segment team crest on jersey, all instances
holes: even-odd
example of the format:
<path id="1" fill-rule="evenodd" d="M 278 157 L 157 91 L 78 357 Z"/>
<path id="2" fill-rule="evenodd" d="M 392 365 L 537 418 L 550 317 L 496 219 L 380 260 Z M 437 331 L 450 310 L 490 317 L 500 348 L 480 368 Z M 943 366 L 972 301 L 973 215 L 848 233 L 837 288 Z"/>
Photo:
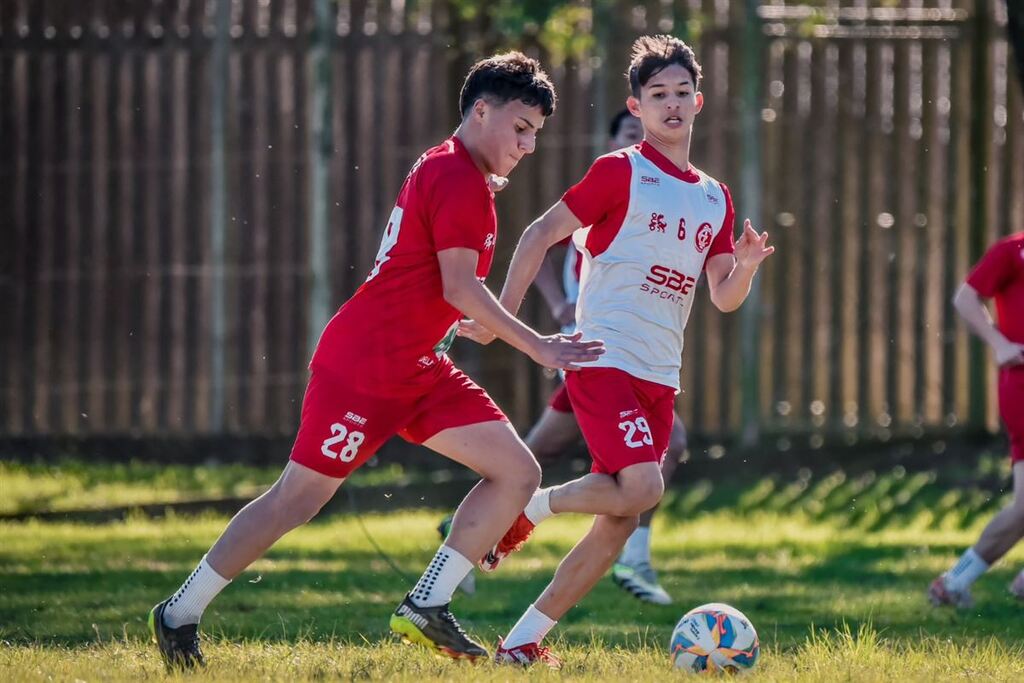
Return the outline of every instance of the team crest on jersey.
<path id="1" fill-rule="evenodd" d="M 664 214 L 652 212 L 650 222 L 648 227 L 650 231 L 656 231 L 664 233 L 667 226 Z"/>
<path id="2" fill-rule="evenodd" d="M 702 253 L 710 246 L 713 237 L 713 233 L 710 223 L 705 222 L 700 225 L 697 231 L 695 238 L 695 245 L 698 251 Z"/>
<path id="3" fill-rule="evenodd" d="M 710 194 L 706 194 L 706 197 L 709 202 L 713 205 L 718 205 L 719 203 L 719 199 L 718 197 L 714 195 L 709 193 Z"/>
<path id="4" fill-rule="evenodd" d="M 488 233 L 484 241 L 484 250 L 490 250 L 494 245 L 494 233 Z"/>
<path id="5" fill-rule="evenodd" d="M 641 175 L 640 181 L 641 185 L 645 185 L 660 186 L 660 178 L 655 176 Z"/>

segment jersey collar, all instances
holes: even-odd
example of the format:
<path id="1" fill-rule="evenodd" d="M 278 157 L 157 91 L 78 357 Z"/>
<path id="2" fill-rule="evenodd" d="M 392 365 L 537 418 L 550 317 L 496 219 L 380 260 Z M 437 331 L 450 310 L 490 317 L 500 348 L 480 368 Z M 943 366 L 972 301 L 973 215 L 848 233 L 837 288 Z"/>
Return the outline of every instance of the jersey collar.
<path id="1" fill-rule="evenodd" d="M 684 171 L 679 168 L 670 160 L 645 140 L 636 147 L 641 154 L 653 163 L 663 172 L 675 178 L 688 183 L 695 184 L 700 182 L 699 177 L 691 165 L 688 169 Z"/>

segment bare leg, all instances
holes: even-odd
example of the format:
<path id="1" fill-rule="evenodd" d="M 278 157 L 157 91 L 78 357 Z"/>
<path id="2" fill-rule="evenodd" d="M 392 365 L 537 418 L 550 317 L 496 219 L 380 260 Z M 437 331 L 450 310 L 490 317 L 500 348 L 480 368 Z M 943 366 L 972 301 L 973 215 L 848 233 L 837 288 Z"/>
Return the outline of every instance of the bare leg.
<path id="1" fill-rule="evenodd" d="M 552 513 L 571 512 L 630 517 L 650 507 L 660 499 L 664 489 L 660 468 L 656 462 L 646 462 L 628 466 L 614 475 L 592 473 L 553 488 L 550 495 L 549 503 Z"/>
<path id="2" fill-rule="evenodd" d="M 598 515 L 590 530 L 561 562 L 552 580 L 535 604 L 536 608 L 551 619 L 556 621 L 583 598 L 604 575 L 611 566 L 626 540 L 637 525 L 637 516 L 618 516 Z"/>
<path id="3" fill-rule="evenodd" d="M 309 521 L 335 493 L 343 480 L 326 476 L 290 460 L 280 477 L 270 489 L 240 510 L 233 518 L 207 555 L 207 561 L 216 572 L 226 579 L 233 579 L 263 554 L 285 534 Z"/>
<path id="4" fill-rule="evenodd" d="M 680 459 L 687 448 L 687 435 L 681 418 L 677 413 L 674 418 L 669 445 L 661 466 L 662 476 L 666 489 L 671 481 Z M 660 500 L 655 505 L 641 514 L 639 520 L 639 527 L 650 527 L 651 521 L 660 504 Z"/>
<path id="5" fill-rule="evenodd" d="M 485 555 L 502 536 L 523 509 L 541 482 L 540 467 L 526 446 L 508 423 L 494 421 L 444 430 L 427 441 L 423 445 L 477 472 L 483 479 L 467 494 L 455 514 L 450 533 L 445 544 L 473 562 Z"/>
<path id="6" fill-rule="evenodd" d="M 1012 502 L 995 516 L 984 529 L 974 548 L 975 552 L 990 566 L 1003 557 L 1024 535 L 1024 462 L 1018 462 L 1013 465 L 1014 493 Z"/>
<path id="7" fill-rule="evenodd" d="M 543 461 L 559 457 L 580 438 L 581 434 L 575 416 L 571 413 L 562 412 L 547 407 L 525 438 L 525 444 L 538 459 Z"/>

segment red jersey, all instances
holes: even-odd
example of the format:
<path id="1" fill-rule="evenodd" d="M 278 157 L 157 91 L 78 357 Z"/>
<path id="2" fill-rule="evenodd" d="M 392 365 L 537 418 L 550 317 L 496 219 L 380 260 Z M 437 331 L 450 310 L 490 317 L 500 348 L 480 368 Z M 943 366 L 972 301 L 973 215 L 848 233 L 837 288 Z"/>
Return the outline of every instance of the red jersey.
<path id="1" fill-rule="evenodd" d="M 374 395 L 405 396 L 429 391 L 449 362 L 445 354 L 453 341 L 461 312 L 445 301 L 437 252 L 451 248 L 470 248 L 480 253 L 476 274 L 481 281 L 487 276 L 492 262 L 497 228 L 493 194 L 461 141 L 454 136 L 423 154 L 412 168 L 404 182 L 386 228 L 378 254 L 366 281 L 330 320 L 322 334 L 311 362 L 311 367 L 322 368 Z"/>
<path id="2" fill-rule="evenodd" d="M 999 241 L 990 248 L 976 265 L 967 278 L 967 283 L 985 298 L 994 298 L 996 307 L 998 328 L 1009 341 L 1024 345 L 1024 232 L 1020 232 Z"/>

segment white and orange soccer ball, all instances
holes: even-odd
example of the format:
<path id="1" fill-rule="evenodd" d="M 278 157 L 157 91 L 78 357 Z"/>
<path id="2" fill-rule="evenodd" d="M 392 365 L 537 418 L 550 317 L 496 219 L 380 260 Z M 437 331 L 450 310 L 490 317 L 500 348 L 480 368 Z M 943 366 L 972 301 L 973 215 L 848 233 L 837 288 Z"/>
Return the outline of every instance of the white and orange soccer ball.
<path id="1" fill-rule="evenodd" d="M 710 603 L 695 608 L 684 615 L 674 629 L 670 644 L 670 655 L 675 667 L 682 670 L 701 674 L 728 673 L 741 673 L 753 668 L 759 657 L 759 640 L 753 625 L 747 617 L 738 610 L 724 603 Z"/>

